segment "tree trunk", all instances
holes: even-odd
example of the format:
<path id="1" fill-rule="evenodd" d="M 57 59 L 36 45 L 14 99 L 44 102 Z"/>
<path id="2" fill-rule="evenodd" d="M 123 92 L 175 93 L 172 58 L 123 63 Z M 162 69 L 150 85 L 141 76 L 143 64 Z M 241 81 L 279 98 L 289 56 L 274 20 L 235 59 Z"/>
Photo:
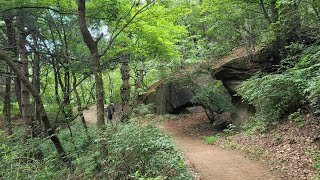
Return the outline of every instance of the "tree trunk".
<path id="1" fill-rule="evenodd" d="M 9 45 L 9 47 L 8 49 L 16 55 L 14 56 L 18 56 L 18 51 L 16 41 L 16 35 L 14 25 L 14 17 L 12 14 L 8 13 L 3 15 L 3 18 L 5 22 L 6 28 L 6 33 Z M 22 115 L 21 96 L 21 90 L 20 81 L 18 77 L 16 77 L 15 82 L 15 92 L 18 104 L 20 114 L 18 115 Z"/>
<path id="2" fill-rule="evenodd" d="M 97 119 L 97 125 L 100 130 L 105 124 L 104 115 L 104 93 L 102 76 L 102 72 L 100 62 L 100 57 L 98 52 L 97 41 L 93 40 L 93 38 L 90 33 L 87 26 L 85 18 L 86 9 L 85 8 L 85 0 L 78 0 L 78 21 L 81 32 L 83 39 L 91 53 L 91 61 L 93 72 L 95 78 L 96 84 L 96 97 Z"/>
<path id="3" fill-rule="evenodd" d="M 39 94 L 40 92 L 40 55 L 39 53 L 35 53 L 33 60 L 32 69 L 32 83 L 33 85 L 36 89 Z M 33 102 L 33 114 L 35 122 L 34 120 L 32 126 L 32 128 L 33 126 L 35 131 L 34 135 L 37 136 L 41 133 L 41 127 L 40 129 L 41 122 L 39 108 L 36 104 L 37 103 Z M 32 47 L 33 51 L 36 52 L 38 51 L 38 40 L 35 34 L 32 34 L 32 39 L 33 37 L 34 44 Z"/>
<path id="4" fill-rule="evenodd" d="M 131 88 L 129 80 L 130 80 L 130 67 L 128 63 L 127 62 L 123 62 L 125 63 L 122 63 L 121 70 L 122 79 L 123 83 L 120 90 L 122 103 L 122 113 L 121 120 L 122 122 L 126 122 L 129 120 L 130 114 L 130 98 Z"/>
<path id="5" fill-rule="evenodd" d="M 35 87 L 30 83 L 28 79 L 24 74 L 16 65 L 13 60 L 6 55 L 1 49 L 0 52 L 0 59 L 4 60 L 8 65 L 11 69 L 12 71 L 16 73 L 24 84 L 27 89 L 32 95 L 35 100 L 36 104 L 39 108 L 39 110 L 41 117 L 42 122 L 47 133 L 54 145 L 62 161 L 65 162 L 68 167 L 71 167 L 71 162 L 64 150 L 62 145 L 59 139 L 55 133 L 53 128 L 52 127 L 48 118 L 47 112 L 46 112 L 41 98 Z"/>
<path id="6" fill-rule="evenodd" d="M 15 93 L 17 100 L 19 108 L 19 114 L 22 118 L 22 110 L 21 95 L 21 81 L 19 77 L 16 77 L 15 80 Z"/>
<path id="7" fill-rule="evenodd" d="M 146 71 L 143 69 L 137 69 L 136 72 L 135 86 L 134 93 L 134 101 L 136 105 L 139 103 L 139 92 L 140 94 L 139 90 L 142 86 L 144 78 L 146 74 Z"/>
<path id="8" fill-rule="evenodd" d="M 268 22 L 270 24 L 272 24 L 272 20 L 269 15 L 266 9 L 264 0 L 259 0 L 260 6 L 263 14 L 265 18 Z"/>
<path id="9" fill-rule="evenodd" d="M 73 72 L 72 76 L 73 74 L 73 89 L 75 93 L 78 109 L 78 111 L 80 118 L 82 125 L 83 123 L 83 127 L 84 127 L 87 134 L 88 136 L 88 128 L 83 114 L 83 110 L 81 100 L 79 94 L 77 90 L 77 81 L 76 76 Z"/>
<path id="10" fill-rule="evenodd" d="M 9 77 L 6 77 L 5 88 L 5 93 L 4 102 L 3 113 L 5 116 L 5 126 L 8 134 L 11 135 L 12 133 L 11 115 L 11 77 L 7 76 Z"/>
<path id="11" fill-rule="evenodd" d="M 23 81 L 22 83 L 21 81 L 21 100 L 22 114 L 22 118 L 26 124 L 27 128 L 27 137 L 32 136 L 33 132 L 34 134 L 32 123 L 33 125 L 33 120 L 31 108 L 30 99 L 30 95 L 28 89 Z M 19 58 L 22 65 L 21 70 L 24 75 L 24 77 L 28 78 L 29 76 L 28 59 L 26 47 L 25 48 L 26 42 L 26 34 L 24 31 L 24 24 L 23 19 L 20 15 L 19 20 L 19 29 L 20 29 L 18 41 L 19 41 Z"/>
<path id="12" fill-rule="evenodd" d="M 57 66 L 57 62 L 56 62 L 57 60 L 52 58 L 54 75 L 54 87 L 55 97 L 56 97 L 55 99 L 57 104 L 60 105 L 61 102 L 59 94 L 59 88 L 58 75 Z"/>

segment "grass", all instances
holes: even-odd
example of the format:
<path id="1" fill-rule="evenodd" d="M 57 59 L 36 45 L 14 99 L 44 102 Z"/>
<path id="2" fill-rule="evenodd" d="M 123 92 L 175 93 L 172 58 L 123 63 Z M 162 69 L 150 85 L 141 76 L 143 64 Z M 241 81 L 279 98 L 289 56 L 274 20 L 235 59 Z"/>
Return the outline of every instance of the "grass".
<path id="1" fill-rule="evenodd" d="M 218 141 L 220 139 L 220 135 L 219 134 L 215 134 L 217 135 L 205 136 L 202 138 L 206 143 L 211 145 Z"/>

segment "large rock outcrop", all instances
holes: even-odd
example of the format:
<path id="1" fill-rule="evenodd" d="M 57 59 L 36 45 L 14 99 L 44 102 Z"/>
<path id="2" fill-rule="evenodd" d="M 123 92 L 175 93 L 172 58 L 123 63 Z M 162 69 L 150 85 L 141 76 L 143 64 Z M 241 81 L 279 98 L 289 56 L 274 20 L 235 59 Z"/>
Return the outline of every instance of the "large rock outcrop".
<path id="1" fill-rule="evenodd" d="M 211 64 L 207 62 L 204 65 L 198 66 L 198 70 L 202 71 L 204 67 L 210 72 L 204 73 L 199 73 L 200 75 L 193 80 L 196 84 L 200 85 L 212 82 L 216 79 L 222 81 L 224 86 L 232 97 L 232 101 L 235 107 L 235 112 L 231 114 L 231 122 L 237 126 L 239 126 L 242 121 L 254 115 L 255 112 L 254 107 L 243 102 L 239 96 L 235 96 L 237 93 L 236 86 L 252 76 L 258 71 L 266 72 L 270 72 L 274 71 L 273 66 L 276 62 L 271 50 L 265 48 L 252 55 L 245 55 L 234 57 L 232 56 L 228 59 L 222 58 L 220 62 Z M 185 87 L 183 83 L 168 81 L 158 81 L 143 97 L 143 101 L 148 104 L 150 103 L 154 103 L 156 108 L 157 113 L 176 113 L 184 108 L 192 106 L 191 100 L 194 95 L 191 89 Z"/>
<path id="2" fill-rule="evenodd" d="M 245 80 L 249 78 L 254 75 L 257 71 L 267 72 L 271 72 L 274 71 L 274 66 L 276 62 L 273 57 L 272 51 L 271 51 L 267 48 L 261 50 L 255 54 L 236 58 L 218 67 L 212 69 L 212 74 L 214 74 L 215 78 L 222 81 L 231 94 L 232 95 L 236 93 L 235 87 Z"/>
<path id="3" fill-rule="evenodd" d="M 187 88 L 183 82 L 173 81 L 165 81 L 163 80 L 156 83 L 151 87 L 147 93 L 143 95 L 142 99 L 144 103 L 149 104 L 154 103 L 156 112 L 160 114 L 171 113 L 179 113 L 187 107 L 193 106 L 191 100 L 194 95 L 194 93 L 191 88 Z M 210 73 L 201 73 L 192 81 L 199 85 L 209 83 L 213 81 L 213 79 Z"/>

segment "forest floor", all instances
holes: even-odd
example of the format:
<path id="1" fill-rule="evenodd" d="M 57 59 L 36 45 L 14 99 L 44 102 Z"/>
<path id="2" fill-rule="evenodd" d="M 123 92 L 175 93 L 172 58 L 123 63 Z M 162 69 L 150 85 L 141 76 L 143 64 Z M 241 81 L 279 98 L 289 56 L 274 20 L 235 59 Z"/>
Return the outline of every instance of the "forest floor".
<path id="1" fill-rule="evenodd" d="M 195 173 L 195 178 L 203 180 L 253 180 L 276 180 L 281 179 L 279 174 L 270 170 L 266 165 L 248 158 L 242 154 L 233 150 L 224 149 L 218 146 L 206 144 L 206 143 L 200 139 L 204 136 L 212 134 L 211 127 L 207 121 L 203 121 L 206 119 L 204 113 L 199 113 L 192 115 L 174 115 L 166 117 L 156 115 L 148 118 L 152 122 L 161 122 L 157 124 L 163 131 L 171 136 L 177 146 L 183 153 L 188 165 L 192 168 Z M 87 122 L 92 123 L 96 122 L 95 107 L 91 107 L 87 110 L 83 112 Z M 119 114 L 116 114 L 115 121 L 119 119 Z"/>
<path id="2" fill-rule="evenodd" d="M 164 131 L 171 136 L 178 147 L 183 153 L 187 162 L 193 169 L 196 173 L 196 179 L 207 180 L 275 180 L 280 179 L 281 175 L 277 172 L 271 171 L 267 165 L 254 160 L 250 159 L 243 154 L 234 150 L 225 149 L 217 145 L 209 145 L 202 140 L 202 137 L 212 135 L 212 129 L 210 125 L 206 120 L 205 114 L 201 113 L 198 113 L 193 115 L 189 114 L 176 116 L 170 119 L 171 120 L 162 121 L 161 126 Z"/>

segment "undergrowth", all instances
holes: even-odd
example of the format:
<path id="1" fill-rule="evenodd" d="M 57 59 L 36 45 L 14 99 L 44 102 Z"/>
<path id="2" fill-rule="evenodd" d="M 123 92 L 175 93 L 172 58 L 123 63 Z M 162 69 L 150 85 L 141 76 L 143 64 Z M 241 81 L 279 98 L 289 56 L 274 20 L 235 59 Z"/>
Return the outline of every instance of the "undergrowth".
<path id="1" fill-rule="evenodd" d="M 141 126 L 136 123 L 115 125 L 108 125 L 103 132 L 97 133 L 96 128 L 90 126 L 89 130 L 90 140 L 87 136 L 81 125 L 76 123 L 72 127 L 72 138 L 68 129 L 61 129 L 58 135 L 69 157 L 73 162 L 75 169 L 72 171 L 64 166 L 58 158 L 54 147 L 48 138 L 43 139 L 37 138 L 25 139 L 22 127 L 18 127 L 14 130 L 14 134 L 10 136 L 5 136 L 3 131 L 0 131 L 0 179 L 93 179 L 97 178 L 110 179 L 193 179 L 182 157 L 168 136 L 164 135 L 160 130 L 153 126 Z"/>
<path id="2" fill-rule="evenodd" d="M 320 92 L 319 88 L 320 82 L 320 45 L 314 45 L 309 47 L 305 47 L 302 53 L 289 56 L 281 61 L 283 64 L 287 64 L 290 60 L 290 66 L 284 67 L 275 73 L 266 75 L 259 73 L 243 83 L 237 89 L 240 96 L 249 103 L 254 105 L 257 111 L 254 119 L 244 124 L 243 126 L 249 133 L 262 132 L 266 130 L 268 125 L 272 123 L 276 123 L 281 119 L 291 114 L 290 118 L 295 121 L 301 126 L 303 126 L 303 119 L 299 118 L 299 114 L 303 111 L 310 111 L 310 110 L 316 114 L 320 112 Z M 295 47 L 294 45 L 287 48 Z"/>

